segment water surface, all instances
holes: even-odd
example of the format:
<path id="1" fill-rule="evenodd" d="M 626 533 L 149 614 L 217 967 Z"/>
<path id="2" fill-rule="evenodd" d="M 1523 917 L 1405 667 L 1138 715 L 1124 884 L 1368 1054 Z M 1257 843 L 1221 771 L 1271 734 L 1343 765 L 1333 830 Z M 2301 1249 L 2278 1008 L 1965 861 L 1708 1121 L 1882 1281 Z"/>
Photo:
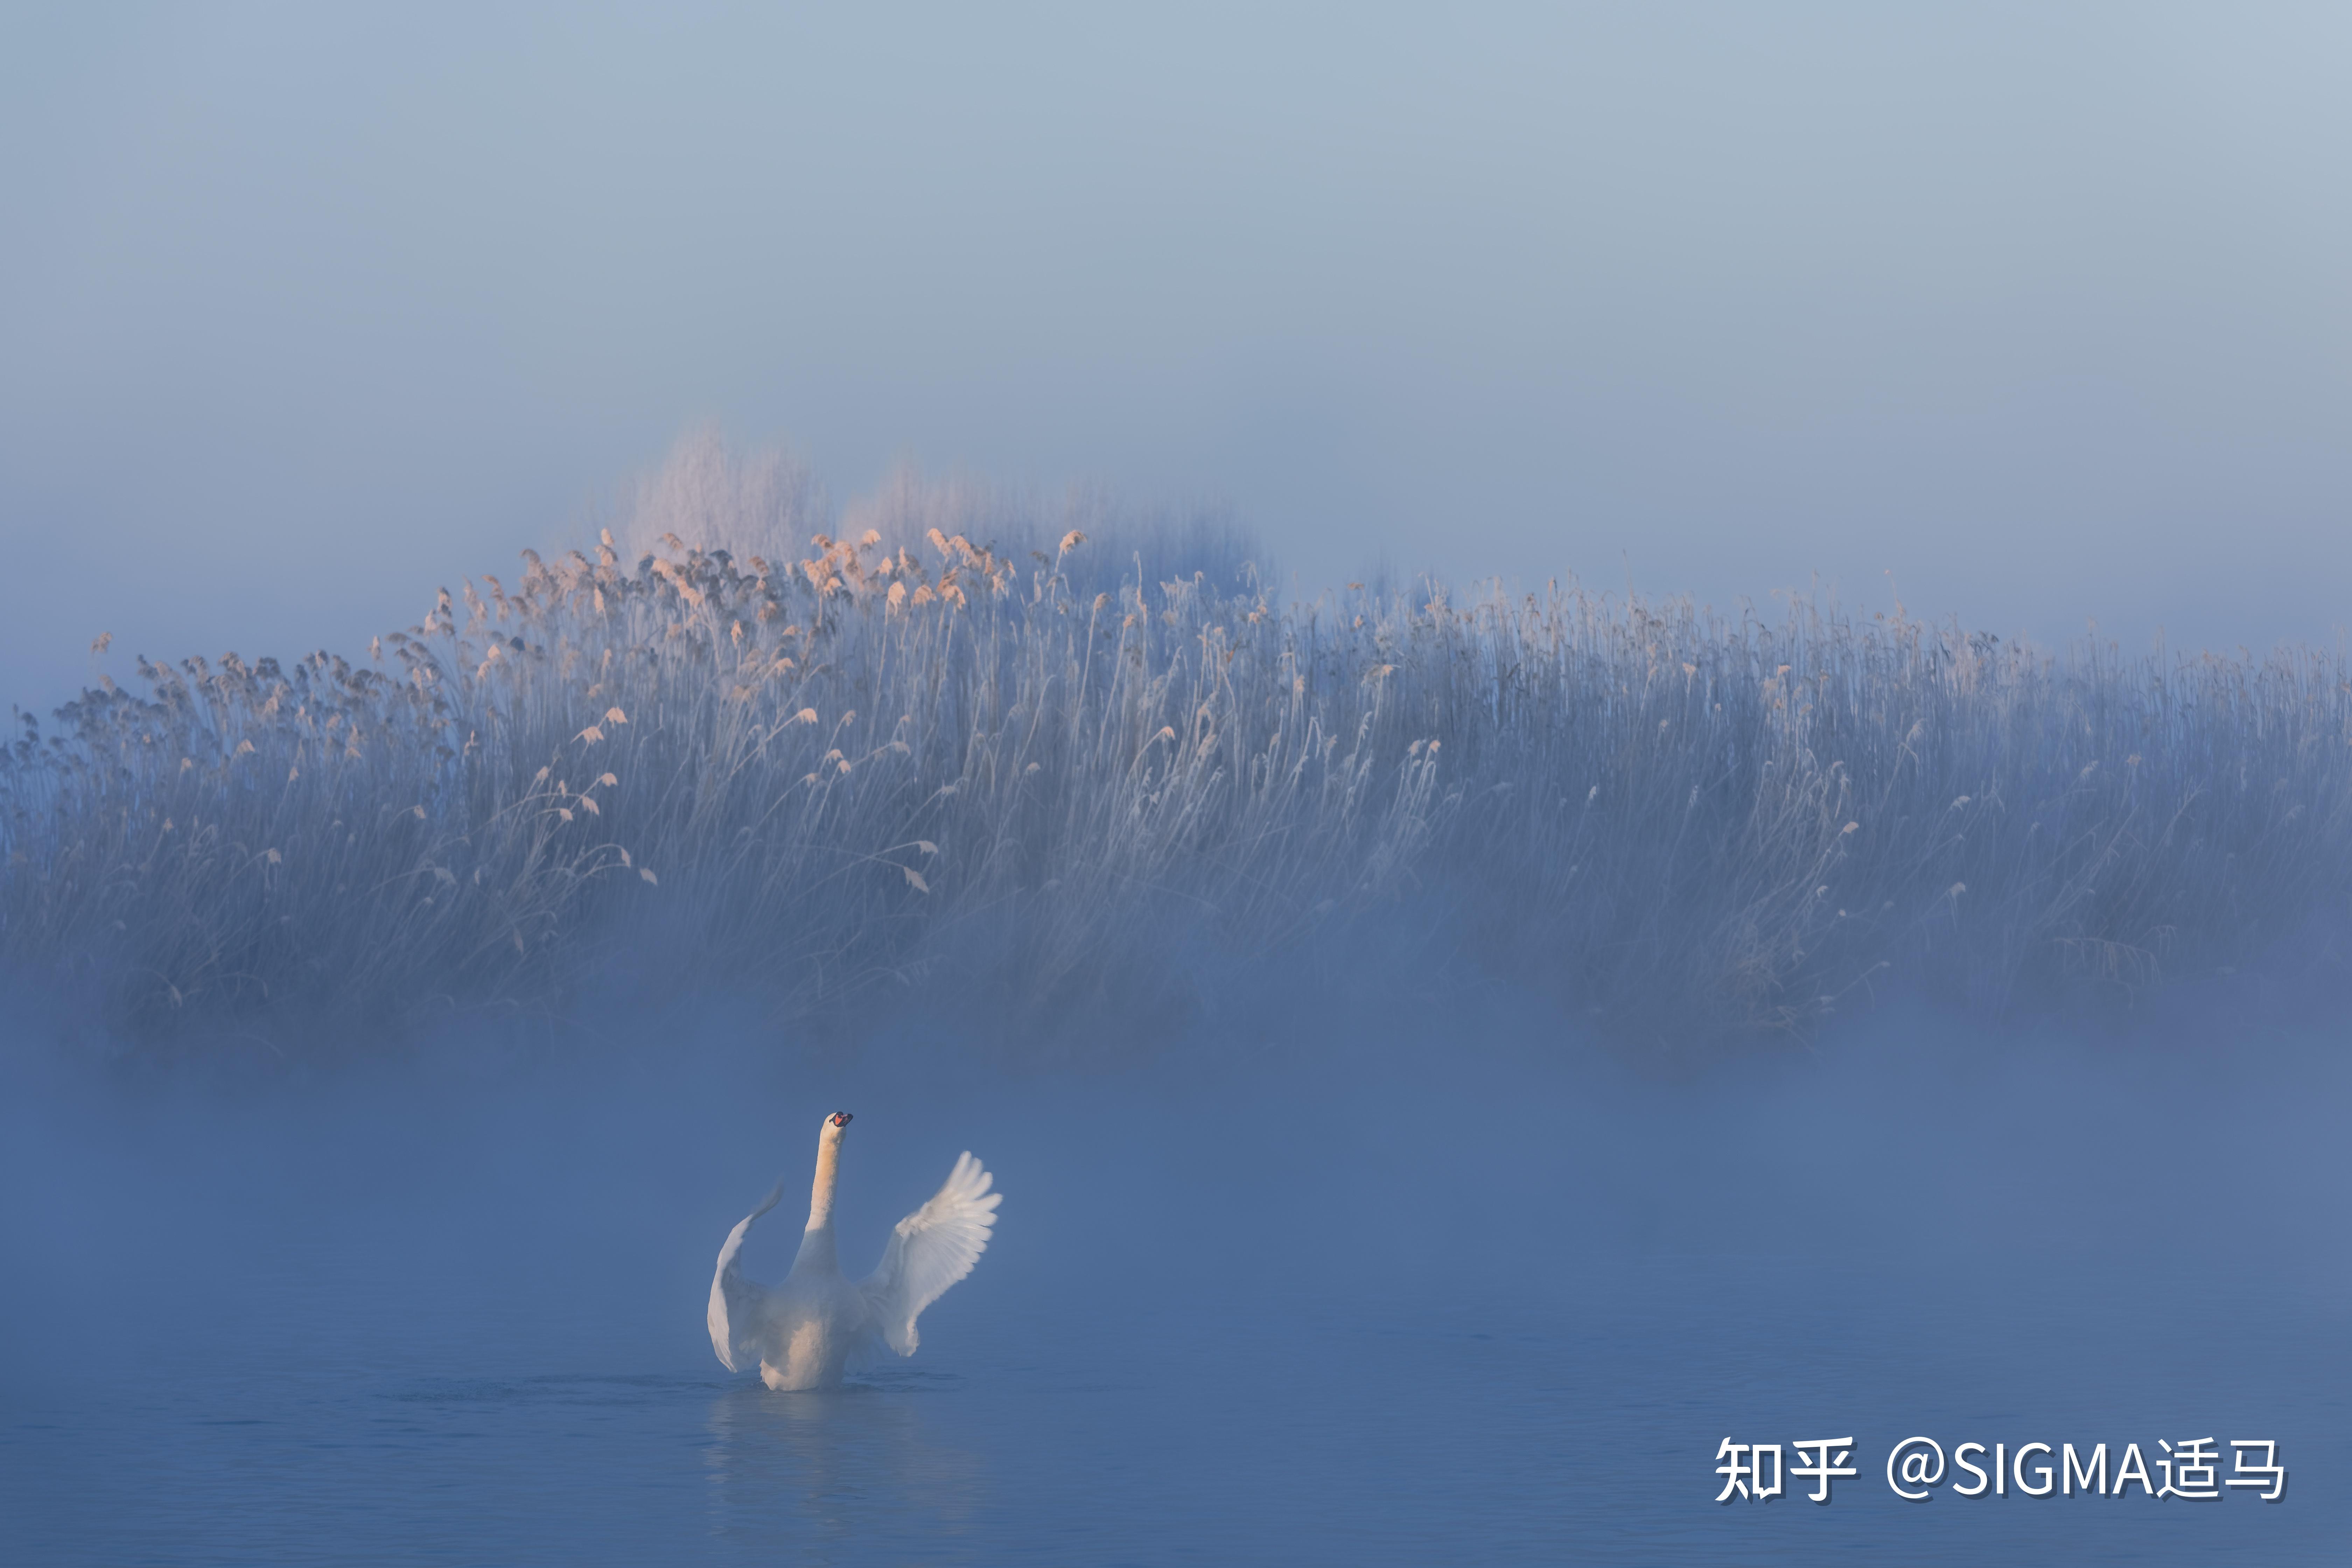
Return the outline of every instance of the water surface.
<path id="1" fill-rule="evenodd" d="M 1887 1023 L 1820 1056 L 1790 1056 L 1686 1081 L 1654 1081 L 1567 1047 L 1300 1051 L 1106 1072 L 1013 1075 L 880 1052 L 835 1068 L 676 1063 L 464 1076 L 436 1068 L 230 1097 L 26 1075 L 7 1115 L 0 1537 L 10 1561 L 52 1563 L 2328 1563 L 2352 1549 L 2352 1409 L 2347 1381 L 2345 1072 L 2306 1041 L 2189 1058 L 2045 1042 L 1993 1046 Z M 781 1167 L 800 1182 L 821 1113 L 855 1109 L 840 1223 L 853 1270 L 971 1145 L 1008 1193 L 997 1245 L 924 1320 L 922 1351 L 824 1394 L 775 1394 L 716 1365 L 700 1328 L 711 1253 Z M 1912 1433 L 2014 1445 L 2275 1436 L 2292 1475 L 2285 1502 L 2045 1497 L 1895 1500 L 1876 1467 Z M 1800 1497 L 1717 1506 L 1716 1445 L 1852 1434 L 1861 1472 L 1819 1508 Z M 755 1273 L 781 1273 L 796 1230 L 787 1204 L 753 1240 Z"/>

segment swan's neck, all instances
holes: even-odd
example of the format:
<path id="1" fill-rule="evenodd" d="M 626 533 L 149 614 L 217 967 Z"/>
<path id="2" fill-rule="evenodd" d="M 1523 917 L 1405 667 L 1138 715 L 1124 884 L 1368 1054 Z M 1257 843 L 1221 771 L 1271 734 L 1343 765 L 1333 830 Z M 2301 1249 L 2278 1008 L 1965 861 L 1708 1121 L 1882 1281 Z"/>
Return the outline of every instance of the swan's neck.
<path id="1" fill-rule="evenodd" d="M 795 1272 L 804 1267 L 838 1268 L 831 1215 L 837 1182 L 840 1144 L 837 1139 L 826 1138 L 820 1142 L 813 1187 L 810 1213 L 803 1238 L 794 1264 Z"/>

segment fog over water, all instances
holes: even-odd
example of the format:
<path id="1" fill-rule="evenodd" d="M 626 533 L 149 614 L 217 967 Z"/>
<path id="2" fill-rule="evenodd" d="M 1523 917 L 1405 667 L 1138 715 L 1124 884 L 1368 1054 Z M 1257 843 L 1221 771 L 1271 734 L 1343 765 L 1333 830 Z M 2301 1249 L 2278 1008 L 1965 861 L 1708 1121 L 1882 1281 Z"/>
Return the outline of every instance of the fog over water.
<path id="1" fill-rule="evenodd" d="M 1686 1081 L 1660 1080 L 1562 1033 L 1538 1001 L 1348 988 L 1301 993 L 1118 1069 L 1016 1071 L 975 1065 L 950 1028 L 912 1030 L 845 1059 L 679 1005 L 583 1026 L 552 1054 L 503 1056 L 478 1036 L 401 1065 L 309 1081 L 93 1080 L 13 1049 L 5 1128 L 6 1528 L 34 1561 L 1285 1561 L 1336 1552 L 1364 1560 L 1816 1562 L 1825 1551 L 1957 1564 L 1998 1550 L 2083 1562 L 2327 1562 L 2352 1533 L 2340 1343 L 2352 1273 L 2332 1237 L 2352 1184 L 2340 1127 L 2352 1084 L 2334 1033 L 2214 1034 L 2189 1046 L 1990 1035 L 1901 1013 Z M 822 1112 L 855 1108 L 839 1221 L 853 1273 L 967 1145 L 986 1157 L 1008 1196 L 995 1246 L 925 1319 L 922 1350 L 828 1394 L 773 1395 L 711 1362 L 699 1311 L 717 1241 L 780 1170 L 797 1185 Z M 1915 1431 L 1957 1444 L 2276 1437 L 2294 1479 L 2282 1504 L 2049 1497 L 1895 1502 L 1872 1467 Z M 1713 1506 L 1717 1444 L 1853 1434 L 1863 1470 L 1832 1501 Z M 756 1273 L 782 1271 L 790 1226 L 755 1238 Z"/>
<path id="2" fill-rule="evenodd" d="M 791 553 L 807 518 L 786 468 L 689 440 L 609 539 L 453 595 L 359 659 L 187 661 L 90 691 L 12 746 L 0 771 L 0 918 L 11 1012 L 0 1157 L 6 1531 L 36 1561 L 1814 1561 L 1826 1550 L 1962 1564 L 2010 1551 L 2088 1562 L 2330 1562 L 2352 1535 L 2341 1343 L 2352 1270 L 2334 1236 L 2352 1184 L 2338 949 L 2352 866 L 2340 658 L 2127 660 L 2096 648 L 2049 656 L 1917 622 L 1803 607 L 1779 624 L 1568 592 L 1523 601 L 1374 584 L 1307 600 L 1268 591 L 1241 534 L 1097 510 L 1081 520 L 988 491 L 907 484 Z M 821 1115 L 853 1110 L 839 1224 L 853 1276 L 969 1148 L 1007 1194 L 994 1246 L 925 1318 L 922 1350 L 823 1393 L 773 1394 L 711 1361 L 701 1312 L 718 1243 L 780 1173 L 797 1190 Z M 1914 1435 L 1960 1443 L 2093 1447 L 2271 1440 L 2292 1478 L 2284 1500 L 1891 1494 L 1880 1467 Z M 1832 1501 L 1716 1502 L 1720 1444 L 1854 1440 Z M 754 1234 L 751 1272 L 781 1274 L 789 1224 Z"/>
<path id="3" fill-rule="evenodd" d="M 23 10 L 0 21 L 1 694 L 23 710 L 0 742 L 0 1559 L 12 1563 L 2338 1563 L 2352 1556 L 2352 659 L 2339 632 L 2352 574 L 2352 118 L 2338 7 L 1980 6 L 1944 15 L 1808 1 L 1773 7 L 1068 10 L 481 7 Z M 853 1111 L 836 1221 L 853 1277 L 970 1149 L 1006 1196 L 987 1255 L 922 1317 L 920 1352 L 787 1395 L 713 1360 L 703 1310 L 720 1240 L 782 1175 L 750 1272 L 781 1277 L 821 1115 Z M 2095 1495 L 1894 1496 L 1888 1452 L 1912 1437 L 2169 1458 L 2168 1441 L 2274 1439 L 2284 1500 Z M 1718 1505 L 1720 1448 L 1849 1435 L 1855 1476 Z"/>

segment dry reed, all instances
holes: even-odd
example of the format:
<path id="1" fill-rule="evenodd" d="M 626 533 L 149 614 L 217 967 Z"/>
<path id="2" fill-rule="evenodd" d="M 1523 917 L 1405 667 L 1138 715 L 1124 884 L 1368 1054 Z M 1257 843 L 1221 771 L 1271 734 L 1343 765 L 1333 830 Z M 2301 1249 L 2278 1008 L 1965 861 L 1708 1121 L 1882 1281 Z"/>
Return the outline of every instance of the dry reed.
<path id="1" fill-rule="evenodd" d="M 1015 1022 L 1179 1006 L 1207 964 L 1248 965 L 1369 910 L 1424 905 L 1425 959 L 1545 986 L 1579 1016 L 1643 1043 L 1796 1028 L 1896 984 L 1988 1015 L 2087 994 L 2132 1002 L 2162 980 L 2246 965 L 2285 937 L 2340 916 L 2352 886 L 2352 678 L 2340 656 L 2129 658 L 2094 645 L 2055 656 L 1902 616 L 1860 621 L 1801 600 L 1773 620 L 1553 587 L 1538 594 L 1361 591 L 1285 605 L 1222 535 L 1160 536 L 1122 550 L 1098 511 L 1032 528 L 1000 507 L 977 543 L 973 503 L 910 484 L 788 559 L 669 541 L 628 561 L 612 542 L 441 595 L 423 623 L 372 645 L 370 659 L 140 661 L 143 696 L 106 682 L 23 732 L 0 768 L 0 952 L 13 975 L 140 1037 L 226 1028 L 307 1035 L 505 1006 L 554 1013 L 619 970 L 647 984 L 726 987 L 806 1018 L 893 985 L 980 999 Z M 761 491 L 782 527 L 805 520 L 806 489 Z"/>

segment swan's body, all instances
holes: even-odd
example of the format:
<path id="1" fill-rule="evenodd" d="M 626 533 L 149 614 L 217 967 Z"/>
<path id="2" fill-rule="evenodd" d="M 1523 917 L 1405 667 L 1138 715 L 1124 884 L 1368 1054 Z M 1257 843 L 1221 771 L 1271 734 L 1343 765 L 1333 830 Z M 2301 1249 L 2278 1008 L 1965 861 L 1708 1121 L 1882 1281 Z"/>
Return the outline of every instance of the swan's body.
<path id="1" fill-rule="evenodd" d="M 756 1355 L 763 1382 L 773 1390 L 796 1390 L 836 1384 L 850 1356 L 881 1343 L 903 1355 L 912 1355 L 919 1343 L 915 1320 L 944 1290 L 969 1273 L 988 1243 L 1002 1194 L 989 1192 L 993 1179 L 967 1151 L 938 1194 L 895 1227 L 879 1268 L 863 1281 L 851 1281 L 840 1272 L 831 1216 L 843 1132 L 851 1116 L 835 1112 L 822 1125 L 809 1221 L 789 1276 L 771 1290 L 745 1279 L 737 1264 L 738 1252 L 754 1222 L 781 1201 L 782 1184 L 731 1230 L 719 1256 L 709 1303 L 709 1326 L 717 1357 L 732 1372 Z"/>

